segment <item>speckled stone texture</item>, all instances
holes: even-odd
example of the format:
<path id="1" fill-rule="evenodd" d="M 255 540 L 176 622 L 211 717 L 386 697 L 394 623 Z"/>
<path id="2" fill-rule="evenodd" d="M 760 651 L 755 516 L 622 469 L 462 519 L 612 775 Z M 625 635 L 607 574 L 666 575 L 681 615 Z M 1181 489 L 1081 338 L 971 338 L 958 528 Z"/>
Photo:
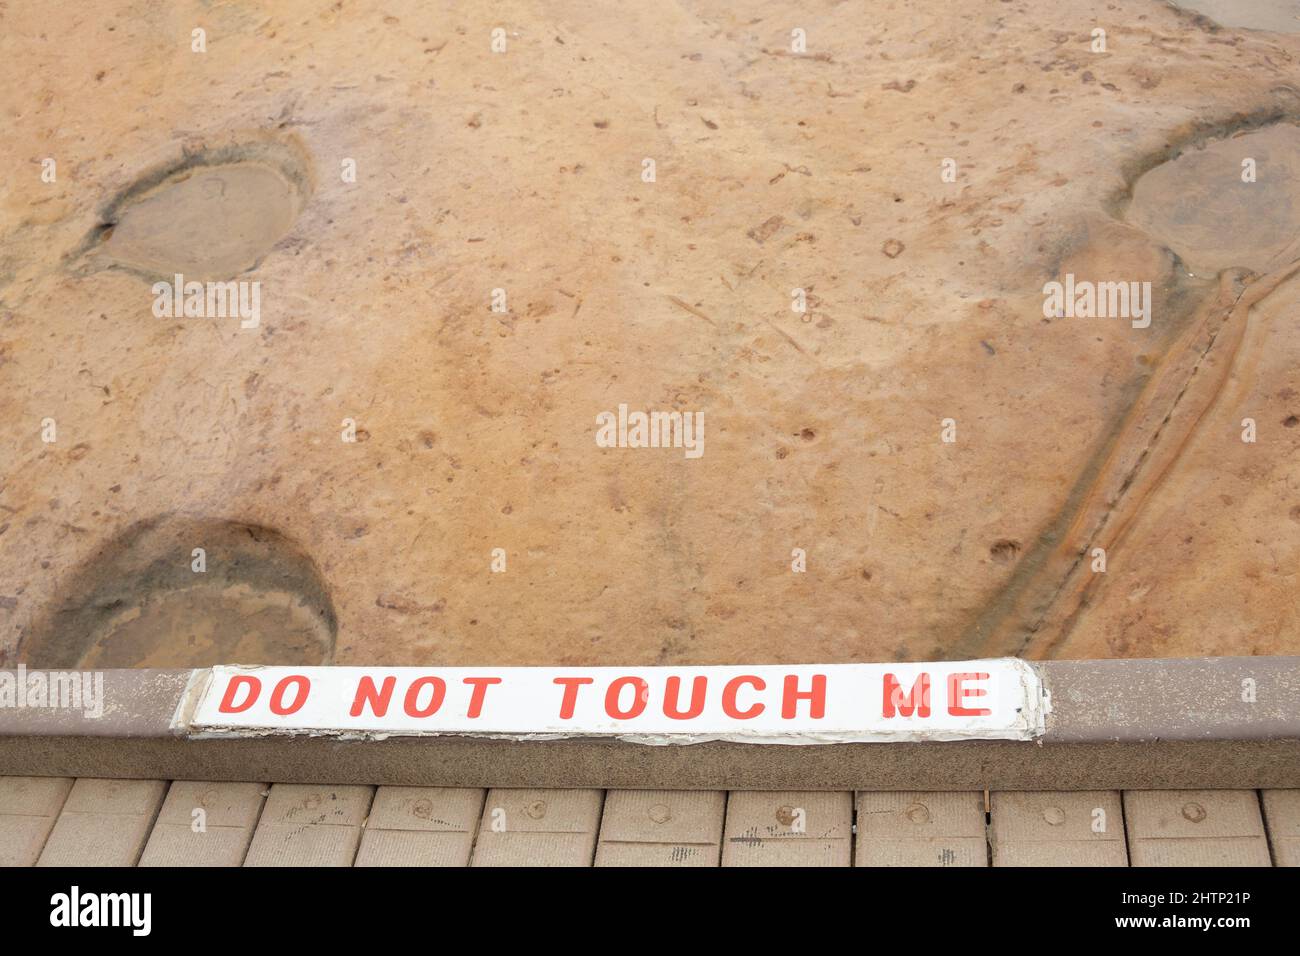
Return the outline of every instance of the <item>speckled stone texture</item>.
<path id="1" fill-rule="evenodd" d="M 859 661 L 1015 654 L 1084 658 L 1296 653 L 1300 554 L 1300 338 L 1295 327 L 1300 285 L 1283 270 L 1190 277 L 1173 251 L 1124 220 L 1129 189 L 1141 174 L 1184 148 L 1300 117 L 1300 36 L 1228 28 L 1153 0 L 610 3 L 220 2 L 118 0 L 53 7 L 31 0 L 0 4 L 0 600 L 0 664 L 17 662 L 94 592 L 111 635 L 167 575 L 118 569 L 187 566 L 204 533 L 157 552 L 121 554 L 143 521 L 271 529 L 312 562 L 321 588 L 266 590 L 329 625 L 334 663 L 569 664 Z M 261 324 L 245 330 L 235 318 L 155 318 L 149 275 L 94 263 L 113 202 L 150 173 L 240 153 L 252 143 L 303 159 L 289 174 L 304 201 L 289 231 L 239 280 L 261 283 Z M 1152 283 L 1153 323 L 1044 316 L 1044 284 L 1069 273 L 1080 279 Z M 596 446 L 596 416 L 619 407 L 705 413 L 705 453 Z M 1300 192 L 1261 165 L 1258 185 L 1300 210 Z M 1097 540 L 1107 547 L 1106 573 L 1089 569 Z M 171 642 L 192 640 L 173 606 Z M 206 53 L 191 52 L 193 29 L 206 30 Z M 791 52 L 793 29 L 806 31 L 807 52 Z M 792 289 L 805 289 L 807 312 L 792 311 Z M 1243 418 L 1257 422 L 1257 441 L 1242 442 Z"/>

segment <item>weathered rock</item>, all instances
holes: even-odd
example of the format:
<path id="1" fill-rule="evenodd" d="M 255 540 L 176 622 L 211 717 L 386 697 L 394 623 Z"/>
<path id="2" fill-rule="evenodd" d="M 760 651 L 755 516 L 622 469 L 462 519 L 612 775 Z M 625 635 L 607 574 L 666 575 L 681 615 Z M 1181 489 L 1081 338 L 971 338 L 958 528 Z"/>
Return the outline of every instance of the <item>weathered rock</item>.
<path id="1" fill-rule="evenodd" d="M 115 0 L 50 16 L 42 4 L 10 4 L 0 14 L 0 169 L 0 661 L 16 661 L 53 608 L 75 606 L 84 577 L 125 529 L 165 515 L 272 528 L 314 562 L 337 620 L 335 662 L 471 664 L 848 661 L 1014 653 L 1098 656 L 1295 653 L 1300 531 L 1300 410 L 1294 279 L 1237 315 L 1253 276 L 1190 277 L 1158 237 L 1123 219 L 1133 183 L 1181 147 L 1300 117 L 1299 36 L 1224 28 L 1152 0 L 985 3 L 892 0 L 864 5 L 499 3 L 208 3 Z M 301 158 L 268 174 L 290 185 L 283 209 L 265 198 L 247 258 L 204 248 L 202 216 L 180 237 L 152 229 L 114 239 L 115 203 L 155 175 L 256 152 Z M 151 271 L 173 265 L 188 278 L 260 282 L 260 320 L 154 317 Z M 1084 279 L 1152 283 L 1153 323 L 1043 316 L 1043 285 L 1071 272 Z M 706 453 L 692 460 L 673 448 L 597 447 L 597 414 L 630 408 L 705 413 Z M 1107 551 L 1107 573 L 1085 588 L 1089 546 L 1113 513 L 1126 530 Z M 132 235 L 153 257 L 102 258 Z M 1221 386 L 1179 398 L 1192 374 Z M 1240 440 L 1245 417 L 1258 421 L 1258 441 Z M 807 53 L 791 51 L 793 29 L 806 31 Z M 184 568 L 197 541 L 176 545 Z"/>

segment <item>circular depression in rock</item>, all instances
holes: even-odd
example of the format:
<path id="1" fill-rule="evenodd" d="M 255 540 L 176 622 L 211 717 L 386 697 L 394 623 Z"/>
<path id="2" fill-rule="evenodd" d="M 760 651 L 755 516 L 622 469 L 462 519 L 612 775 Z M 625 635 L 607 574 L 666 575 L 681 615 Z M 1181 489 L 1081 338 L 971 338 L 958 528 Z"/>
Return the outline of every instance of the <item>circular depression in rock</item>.
<path id="1" fill-rule="evenodd" d="M 1176 0 L 1175 6 L 1207 17 L 1222 26 L 1276 32 L 1300 32 L 1300 9 L 1295 0 Z"/>
<path id="2" fill-rule="evenodd" d="M 332 661 L 337 625 L 324 583 L 309 556 L 281 534 L 264 527 L 234 522 L 168 518 L 136 524 L 116 537 L 74 574 L 45 616 L 22 641 L 20 655 L 30 667 L 64 669 L 204 667 L 222 663 L 259 664 L 320 664 Z"/>
<path id="3" fill-rule="evenodd" d="M 111 202 L 89 243 L 93 260 L 101 266 L 114 266 L 169 279 L 176 273 L 201 281 L 230 278 L 255 266 L 292 228 L 306 200 L 310 181 L 303 153 L 286 145 L 256 142 L 191 154 L 179 163 L 157 169 L 141 177 Z"/>
<path id="4" fill-rule="evenodd" d="M 1212 275 L 1231 267 L 1244 267 L 1264 274 L 1297 254 L 1300 229 L 1300 126 L 1280 123 L 1187 148 L 1173 158 L 1147 171 L 1135 182 L 1124 218 L 1175 251 L 1193 274 Z"/>

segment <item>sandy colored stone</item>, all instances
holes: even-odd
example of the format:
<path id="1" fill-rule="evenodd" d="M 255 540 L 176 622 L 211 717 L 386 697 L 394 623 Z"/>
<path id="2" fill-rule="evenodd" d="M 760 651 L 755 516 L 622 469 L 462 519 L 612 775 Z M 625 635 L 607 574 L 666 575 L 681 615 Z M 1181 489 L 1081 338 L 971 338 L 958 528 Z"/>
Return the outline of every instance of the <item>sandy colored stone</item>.
<path id="1" fill-rule="evenodd" d="M 228 658 L 400 664 L 614 664 L 893 660 L 1016 654 L 1075 657 L 1295 653 L 1294 569 L 1300 561 L 1300 444 L 1295 279 L 1188 276 L 1165 246 L 1122 218 L 1130 185 L 1172 151 L 1300 115 L 1299 36 L 1230 28 L 1150 0 L 1009 3 L 891 0 L 875 4 L 665 4 L 361 2 L 346 4 L 108 0 L 52 17 L 41 3 L 9 4 L 0 15 L 0 170 L 0 662 L 92 659 L 101 666 Z M 155 317 L 152 283 L 166 276 L 167 245 L 106 269 L 119 212 L 127 242 L 145 183 L 222 163 L 264 163 L 292 189 L 288 230 L 236 280 L 261 283 L 260 320 Z M 1043 285 L 1071 270 L 1081 279 L 1152 282 L 1154 322 L 1045 317 Z M 596 447 L 596 416 L 618 407 L 705 413 L 705 451 Z M 177 232 L 175 262 L 202 270 L 230 250 L 202 242 L 202 215 Z M 1101 541 L 1109 554 L 1104 576 L 1079 559 Z M 213 543 L 204 575 L 190 571 L 193 550 Z M 792 549 L 807 551 L 807 573 L 791 573 Z M 1239 440 L 1245 417 L 1259 423 L 1256 443 Z M 1105 53 L 1090 49 L 1096 25 L 1108 30 Z M 806 31 L 807 53 L 791 52 L 793 28 Z"/>

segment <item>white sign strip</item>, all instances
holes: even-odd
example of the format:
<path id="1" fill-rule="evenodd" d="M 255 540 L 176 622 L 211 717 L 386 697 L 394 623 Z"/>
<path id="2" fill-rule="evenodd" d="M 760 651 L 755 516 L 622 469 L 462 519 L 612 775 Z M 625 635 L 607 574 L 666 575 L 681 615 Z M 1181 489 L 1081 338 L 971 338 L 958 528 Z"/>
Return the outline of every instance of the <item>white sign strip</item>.
<path id="1" fill-rule="evenodd" d="M 176 727 L 199 737 L 292 734 L 360 736 L 466 735 L 516 739 L 605 737 L 650 744 L 694 743 L 712 740 L 783 744 L 988 739 L 1032 740 L 1043 733 L 1047 703 L 1038 673 L 1018 658 L 961 662 L 876 664 L 570 668 L 566 667 L 492 668 L 218 666 L 194 684 L 192 706 L 183 708 Z"/>

